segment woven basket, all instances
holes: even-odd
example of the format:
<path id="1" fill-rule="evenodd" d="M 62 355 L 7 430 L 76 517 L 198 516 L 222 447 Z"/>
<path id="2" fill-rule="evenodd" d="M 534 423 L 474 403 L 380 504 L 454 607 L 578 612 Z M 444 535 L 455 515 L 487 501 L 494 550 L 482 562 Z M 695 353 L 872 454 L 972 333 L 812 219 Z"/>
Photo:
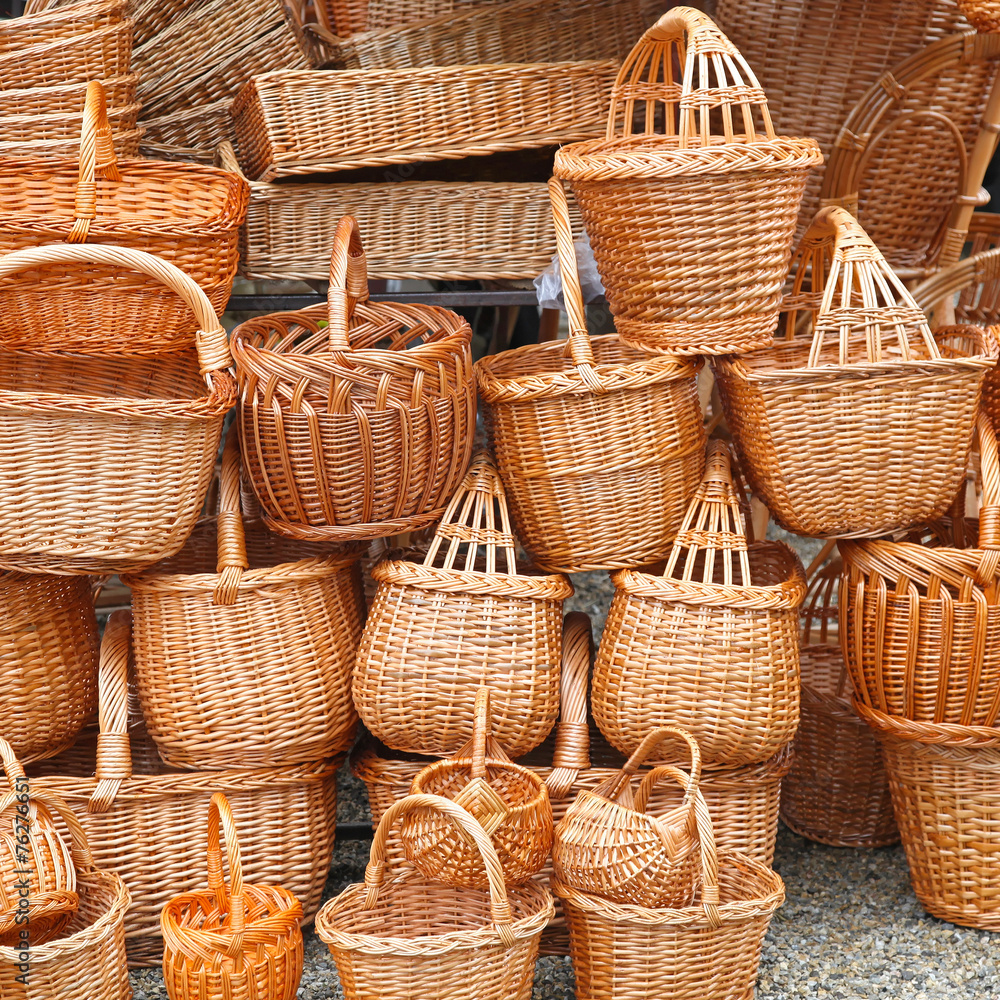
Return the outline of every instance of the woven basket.
<path id="1" fill-rule="evenodd" d="M 533 881 L 508 889 L 504 884 L 501 865 L 485 831 L 470 814 L 449 799 L 430 795 L 409 796 L 388 809 L 376 830 L 364 883 L 351 885 L 323 907 L 316 919 L 316 932 L 332 952 L 346 1000 L 403 1000 L 410 997 L 447 998 L 451 1000 L 530 1000 L 540 934 L 554 911 L 551 894 Z M 396 822 L 416 810 L 434 809 L 454 824 L 481 854 L 489 879 L 489 890 L 458 888 L 426 880 L 413 870 L 385 879 L 386 837 Z"/>
<path id="2" fill-rule="evenodd" d="M 662 574 L 625 569 L 612 575 L 616 590 L 601 642 L 593 678 L 593 715 L 607 741 L 625 753 L 634 752 L 652 729 L 669 723 L 687 729 L 697 740 L 706 764 L 740 765 L 769 759 L 794 737 L 799 715 L 798 610 L 807 589 L 801 564 L 788 546 L 779 542 L 748 543 L 741 495 L 734 486 L 727 445 L 711 441 L 704 479 L 689 507 Z"/>
<path id="3" fill-rule="evenodd" d="M 129 963 L 134 966 L 160 965 L 163 948 L 159 920 L 161 908 L 176 895 L 200 889 L 207 842 L 207 816 L 211 795 L 223 791 L 243 823 L 242 854 L 244 875 L 251 884 L 283 886 L 299 899 L 308 920 L 317 911 L 334 847 L 336 804 L 336 774 L 341 758 L 282 768 L 184 773 L 166 768 L 130 707 L 128 615 L 118 611 L 110 617 L 103 639 L 100 684 L 102 734 L 85 733 L 69 752 L 29 769 L 33 787 L 52 791 L 75 809 L 93 846 L 97 864 L 119 872 L 133 897 L 126 922 Z"/>
<path id="4" fill-rule="evenodd" d="M 260 527 L 245 533 L 240 507 L 239 446 L 234 427 L 228 436 L 223 457 L 220 512 L 216 521 L 202 524 L 179 554 L 142 574 L 122 578 L 132 592 L 134 645 L 138 695 L 147 729 L 167 765 L 200 770 L 275 767 L 314 761 L 350 749 L 357 720 L 349 685 L 363 619 L 358 576 L 354 568 L 360 553 L 355 547 L 338 555 L 321 553 L 317 547 L 272 535 Z"/>
<path id="5" fill-rule="evenodd" d="M 581 210 L 620 336 L 626 343 L 650 352 L 673 354 L 718 354 L 747 351 L 770 343 L 777 318 L 798 210 L 809 170 L 823 161 L 814 140 L 775 135 L 763 90 L 739 53 L 706 15 L 689 7 L 675 7 L 644 33 L 617 74 L 605 138 L 558 149 L 553 174 L 569 182 Z"/>
<path id="6" fill-rule="evenodd" d="M 840 847 L 871 848 L 898 843 L 899 835 L 894 818 L 886 771 L 877 739 L 851 706 L 849 676 L 837 637 L 838 606 L 835 599 L 841 572 L 840 559 L 833 559 L 814 575 L 803 611 L 800 656 L 802 679 L 800 724 L 793 742 L 794 757 L 781 791 L 781 819 L 791 830 L 814 841 Z"/>
<path id="7" fill-rule="evenodd" d="M 974 329 L 938 344 L 911 296 L 856 221 L 843 208 L 822 209 L 799 247 L 792 291 L 785 297 L 785 337 L 772 348 L 741 358 L 719 359 L 715 370 L 724 410 L 750 485 L 784 528 L 811 537 L 861 537 L 883 534 L 939 517 L 947 510 L 963 478 L 984 374 L 996 364 L 997 346 Z M 802 332 L 796 320 L 803 316 L 812 326 Z"/>
<path id="8" fill-rule="evenodd" d="M 428 765 L 415 776 L 409 794 L 442 796 L 462 806 L 486 831 L 497 854 L 507 886 L 523 885 L 545 865 L 553 845 L 553 819 L 546 783 L 534 772 L 514 764 L 491 734 L 490 687 L 480 687 L 475 699 L 475 727 L 472 739 L 451 758 Z M 460 830 L 433 808 L 408 811 L 399 830 L 407 859 L 425 878 L 461 888 L 489 889 L 489 879 L 481 855 Z"/>
<path id="9" fill-rule="evenodd" d="M 989 33 L 1000 32 L 1000 4 L 993 0 L 956 0 L 958 8 L 978 32 Z"/>
<path id="10" fill-rule="evenodd" d="M 223 142 L 229 143 L 234 137 L 231 113 L 232 98 L 225 98 L 210 104 L 186 108 L 158 118 L 143 118 L 143 135 L 140 149 L 143 155 L 162 160 L 175 160 L 212 165 L 216 163 L 216 148 Z M 223 162 L 222 166 L 229 172 L 242 176 L 238 168 Z M 323 258 L 327 267 L 328 238 L 324 232 Z M 241 251 L 241 270 L 245 267 Z M 321 277 L 326 278 L 326 266 Z"/>
<path id="11" fill-rule="evenodd" d="M 0 573 L 0 688 L 10 694 L 0 707 L 0 730 L 22 762 L 55 755 L 70 745 L 97 709 L 97 654 L 99 641 L 90 582 L 87 577 L 67 577 L 5 573 Z"/>
<path id="12" fill-rule="evenodd" d="M 247 209 L 248 187 L 241 179 L 214 168 L 134 159 L 117 164 L 111 144 L 101 84 L 96 82 L 88 88 L 79 160 L 12 158 L 0 161 L 0 216 L 0 253 L 56 242 L 108 244 L 151 252 L 178 267 L 201 287 L 218 313 L 228 300 L 238 261 L 238 230 Z M 28 279 L 0 283 L 0 342 L 11 348 L 102 353 L 120 350 L 137 355 L 189 349 L 196 316 L 182 296 L 164 293 L 161 281 L 134 268 L 112 268 L 109 262 L 74 260 L 69 265 L 57 260 Z"/>
<path id="13" fill-rule="evenodd" d="M 78 152 L 80 134 L 82 126 L 82 112 L 90 82 L 58 84 L 43 87 L 30 87 L 23 89 L 0 89 L 0 113 L 3 117 L 63 115 L 67 125 L 68 133 L 77 139 L 74 153 Z M 132 73 L 120 76 L 102 80 L 109 114 L 120 108 L 136 103 L 138 75 Z"/>
<path id="14" fill-rule="evenodd" d="M 327 311 L 321 307 L 253 319 L 234 330 L 233 349 L 241 391 L 240 415 L 244 466 L 271 530 L 293 537 L 326 541 L 365 539 L 417 529 L 438 520 L 464 474 L 471 454 L 475 423 L 475 391 L 471 368 L 471 328 L 460 316 L 443 308 L 369 302 L 364 251 L 355 219 L 345 215 L 334 236 Z"/>
<path id="15" fill-rule="evenodd" d="M 244 885 L 240 850 L 235 821 L 228 801 L 223 793 L 215 793 L 210 800 L 208 818 L 208 891 L 190 892 L 168 901 L 160 916 L 164 940 L 164 982 L 170 1000 L 294 1000 L 303 969 L 302 907 L 290 891 L 279 886 Z M 219 833 L 220 825 L 226 849 L 230 885 L 225 883 Z"/>
<path id="16" fill-rule="evenodd" d="M 439 755 L 452 754 L 473 736 L 476 690 L 485 684 L 493 690 L 494 737 L 512 756 L 521 756 L 543 741 L 556 721 L 559 707 L 559 667 L 563 625 L 562 602 L 574 592 L 567 577 L 559 575 L 542 576 L 518 562 L 502 484 L 489 458 L 480 454 L 448 506 L 422 562 L 399 559 L 384 560 L 371 570 L 378 588 L 370 604 L 353 677 L 353 700 L 365 725 L 376 737 L 397 750 Z"/>
<path id="17" fill-rule="evenodd" d="M 6 513 L 0 531 L 0 567 L 28 572 L 83 574 L 141 569 L 179 550 L 199 515 L 213 471 L 224 417 L 235 401 L 235 382 L 225 370 L 232 363 L 226 335 L 206 297 L 189 277 L 165 260 L 125 247 L 55 245 L 20 251 L 0 259 L 0 277 L 28 274 L 23 283 L 32 288 L 37 269 L 51 263 L 80 270 L 90 263 L 141 272 L 182 297 L 197 317 L 197 359 L 189 352 L 157 358 L 95 358 L 0 351 L 3 373 L 0 383 L 0 503 Z M 40 285 L 23 298 L 39 309 L 47 299 Z"/>
<path id="18" fill-rule="evenodd" d="M 247 176 L 265 182 L 278 177 L 337 171 L 388 164 L 463 158 L 509 150 L 543 147 L 599 135 L 616 64 L 609 61 L 409 68 L 383 71 L 350 70 L 334 72 L 282 71 L 256 76 L 234 99 L 233 114 L 240 162 Z"/>
<path id="19" fill-rule="evenodd" d="M 631 566 L 664 557 L 703 470 L 704 427 L 696 389 L 700 360 L 651 358 L 623 345 L 616 334 L 589 338 L 565 193 L 558 180 L 549 184 L 570 333 L 568 341 L 531 345 L 479 360 L 475 369 L 491 444 L 507 494 L 516 533 L 537 566 L 551 573 Z"/>
<path id="20" fill-rule="evenodd" d="M 701 767 L 699 746 L 685 730 L 664 726 L 650 733 L 620 772 L 591 790 L 580 792 L 558 824 L 552 855 L 555 878 L 576 890 L 594 894 L 606 900 L 652 907 L 684 907 L 692 904 L 702 876 L 698 851 L 695 808 L 708 809 L 698 791 Z M 669 766 L 655 768 L 644 776 L 635 793 L 631 781 L 650 752 L 669 737 L 679 738 L 691 752 L 690 774 Z M 665 776 L 680 781 L 685 793 L 681 803 L 661 817 L 646 814 L 652 788 Z"/>
<path id="21" fill-rule="evenodd" d="M 369 29 L 380 29 L 427 19 L 449 14 L 453 15 L 475 8 L 490 8 L 503 4 L 505 0 L 368 0 L 364 25 Z M 331 0 L 336 4 L 344 3 L 344 0 Z"/>
<path id="22" fill-rule="evenodd" d="M 79 136 L 84 119 L 82 115 L 71 115 L 62 112 L 36 115 L 8 116 L 0 117 L 0 157 L 31 157 L 40 160 L 50 157 L 60 159 L 75 156 L 81 146 Z M 113 130 L 112 147 L 116 158 L 137 157 L 143 130 L 136 127 L 140 104 L 133 104 L 108 111 L 108 121 Z M 50 331 L 48 339 L 53 339 Z"/>
<path id="23" fill-rule="evenodd" d="M 30 46 L 56 41 L 65 41 L 96 30 L 121 23 L 127 17 L 127 0 L 89 0 L 84 3 L 76 3 L 44 12 L 5 18 L 0 24 L 0 56 L 19 51 Z"/>

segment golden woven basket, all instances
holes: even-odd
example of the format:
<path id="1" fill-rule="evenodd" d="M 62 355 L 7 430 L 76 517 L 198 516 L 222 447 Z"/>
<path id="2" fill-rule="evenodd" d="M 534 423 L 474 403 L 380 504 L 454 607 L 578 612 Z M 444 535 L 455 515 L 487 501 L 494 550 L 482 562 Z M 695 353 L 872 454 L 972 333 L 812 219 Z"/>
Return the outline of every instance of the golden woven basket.
<path id="1" fill-rule="evenodd" d="M 702 355 L 747 351 L 770 344 L 780 307 L 781 289 L 787 270 L 799 205 L 810 169 L 823 161 L 815 140 L 776 135 L 765 96 L 747 63 L 708 16 L 690 7 L 674 7 L 645 32 L 622 65 L 613 88 L 605 139 L 560 147 L 555 157 L 554 176 L 569 181 L 580 208 L 620 336 L 625 343 L 649 352 Z"/>
<path id="2" fill-rule="evenodd" d="M 1000 32 L 1000 4 L 994 0 L 956 0 L 958 8 L 975 28 L 978 32 L 989 33 Z"/>
<path id="3" fill-rule="evenodd" d="M 811 537 L 866 537 L 925 523 L 947 511 L 964 476 L 983 378 L 996 365 L 997 345 L 980 330 L 968 329 L 953 336 L 943 330 L 935 340 L 922 312 L 857 222 L 845 209 L 829 208 L 819 212 L 798 251 L 793 286 L 784 301 L 784 336 L 774 347 L 739 358 L 720 358 L 715 367 L 724 411 L 750 485 L 784 528 Z"/>
<path id="4" fill-rule="evenodd" d="M 446 14 L 458 14 L 471 8 L 489 8 L 501 5 L 506 0 L 367 0 L 363 25 L 369 29 L 382 29 L 432 18 Z M 320 0 L 335 7 L 348 7 L 358 0 Z"/>
<path id="5" fill-rule="evenodd" d="M 393 749 L 435 755 L 453 754 L 474 735 L 476 692 L 483 684 L 492 688 L 493 737 L 515 758 L 543 742 L 555 723 L 559 708 L 559 668 L 563 626 L 562 603 L 574 590 L 563 575 L 541 575 L 518 561 L 502 483 L 489 458 L 480 454 L 449 505 L 421 562 L 387 558 L 371 569 L 378 588 L 370 603 L 353 676 L 353 696 L 358 712 L 370 732 Z"/>
<path id="6" fill-rule="evenodd" d="M 75 155 L 79 150 L 79 139 L 82 128 L 83 110 L 90 85 L 90 80 L 80 83 L 59 83 L 44 87 L 6 88 L 0 91 L 0 116 L 12 118 L 27 116 L 48 116 L 63 115 L 70 133 L 76 140 Z M 109 114 L 115 109 L 123 108 L 136 103 L 138 74 L 129 73 L 120 76 L 107 78 L 101 81 Z"/>
<path id="7" fill-rule="evenodd" d="M 696 390 L 700 359 L 651 358 L 623 345 L 617 335 L 589 337 L 565 192 L 554 178 L 549 184 L 570 333 L 568 341 L 531 345 L 479 360 L 475 368 L 492 447 L 510 505 L 516 533 L 537 566 L 551 573 L 634 566 L 664 557 L 703 470 L 704 427 Z"/>

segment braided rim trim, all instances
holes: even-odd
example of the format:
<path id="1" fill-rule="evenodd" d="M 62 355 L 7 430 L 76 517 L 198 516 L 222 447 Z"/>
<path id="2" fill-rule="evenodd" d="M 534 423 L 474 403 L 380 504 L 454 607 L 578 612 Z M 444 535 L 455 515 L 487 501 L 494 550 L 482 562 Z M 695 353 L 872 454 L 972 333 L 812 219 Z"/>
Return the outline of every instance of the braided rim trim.
<path id="1" fill-rule="evenodd" d="M 488 595 L 536 600 L 561 601 L 573 595 L 574 589 L 567 577 L 557 574 L 542 576 L 516 576 L 430 567 L 404 560 L 383 560 L 371 570 L 371 577 L 380 583 L 410 586 L 425 590 L 454 594 Z"/>
<path id="2" fill-rule="evenodd" d="M 278 520 L 265 513 L 262 519 L 268 529 L 285 537 L 301 540 L 337 542 L 346 542 L 362 540 L 371 540 L 417 530 L 435 523 L 443 516 L 445 508 L 441 507 L 405 518 L 374 523 L 343 525 L 314 525 Z"/>
<path id="3" fill-rule="evenodd" d="M 855 695 L 852 702 L 859 716 L 873 728 L 879 736 L 884 735 L 906 741 L 944 746 L 982 749 L 1000 747 L 1000 728 L 980 726 L 965 726 L 957 724 L 915 721 L 885 713 L 866 704 Z"/>

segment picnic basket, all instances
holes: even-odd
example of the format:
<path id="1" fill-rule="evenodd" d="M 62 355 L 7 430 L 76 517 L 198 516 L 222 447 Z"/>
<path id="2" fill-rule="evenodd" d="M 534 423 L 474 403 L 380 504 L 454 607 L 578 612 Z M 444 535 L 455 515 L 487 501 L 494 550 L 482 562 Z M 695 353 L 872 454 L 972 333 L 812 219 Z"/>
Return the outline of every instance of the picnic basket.
<path id="1" fill-rule="evenodd" d="M 887 777 L 880 746 L 874 734 L 852 707 L 849 675 L 839 643 L 837 594 L 843 564 L 834 558 L 814 574 L 802 613 L 800 660 L 802 678 L 800 723 L 793 742 L 794 757 L 781 789 L 781 819 L 790 830 L 813 841 L 840 847 L 879 847 L 899 842 Z"/>
<path id="2" fill-rule="evenodd" d="M 776 135 L 763 91 L 742 56 L 708 16 L 690 7 L 674 7 L 644 33 L 622 65 L 613 86 L 605 138 L 561 147 L 555 156 L 554 176 L 569 182 L 580 208 L 621 340 L 648 352 L 698 355 L 748 351 L 772 342 L 799 207 L 809 170 L 823 161 L 815 140 Z"/>
<path id="3" fill-rule="evenodd" d="M 0 567 L 28 572 L 79 574 L 125 571 L 145 567 L 179 550 L 194 526 L 212 477 L 224 417 L 235 401 L 236 386 L 227 370 L 231 361 L 226 335 L 207 299 L 192 279 L 169 262 L 127 247 L 61 244 L 17 251 L 0 258 L 0 278 L 26 275 L 25 284 L 35 289 L 23 302 L 43 304 L 45 283 L 37 285 L 34 275 L 48 263 L 78 269 L 93 264 L 142 273 L 180 296 L 197 317 L 193 335 L 198 350 L 158 357 L 54 355 L 0 349 L 3 375 L 0 379 L 0 500 L 6 513 L 0 531 Z"/>
<path id="4" fill-rule="evenodd" d="M 345 215 L 334 235 L 327 306 L 251 319 L 234 330 L 232 346 L 241 393 L 239 415 L 244 468 L 261 505 L 268 529 L 292 537 L 336 542 L 399 534 L 438 521 L 462 478 L 471 455 L 475 422 L 475 390 L 471 367 L 471 328 L 459 315 L 439 307 L 369 302 L 364 249 L 355 219 Z"/>
<path id="5" fill-rule="evenodd" d="M 593 717 L 607 740 L 624 753 L 633 753 L 654 727 L 671 724 L 685 728 L 698 742 L 705 763 L 739 765 L 767 760 L 792 739 L 799 720 L 798 610 L 807 589 L 802 567 L 794 552 L 782 542 L 748 542 L 749 520 L 742 509 L 743 497 L 734 484 L 727 444 L 712 440 L 703 482 L 693 497 L 662 573 L 626 569 L 614 573 L 615 594 L 603 633 L 593 675 Z"/>
<path id="6" fill-rule="evenodd" d="M 907 540 L 874 539 L 841 542 L 844 571 L 838 602 L 845 611 L 841 641 L 857 697 L 875 710 L 916 721 L 993 727 L 1000 716 L 1000 607 L 997 600 L 1000 575 L 1000 463 L 995 432 L 982 414 L 977 421 L 984 502 L 977 523 L 965 521 L 964 490 L 949 526 L 938 525 Z"/>
<path id="7" fill-rule="evenodd" d="M 551 893 L 533 881 L 510 889 L 504 883 L 501 865 L 486 833 L 469 813 L 447 798 L 418 794 L 401 800 L 386 811 L 376 831 L 364 883 L 351 885 L 322 908 L 316 919 L 316 933 L 332 951 L 346 1000 L 356 1000 L 376 996 L 383 1000 L 396 1000 L 416 996 L 434 1000 L 526 1000 L 530 998 L 540 935 L 553 912 Z M 435 810 L 456 826 L 481 854 L 489 880 L 489 890 L 459 888 L 428 880 L 413 870 L 385 878 L 386 837 L 395 824 L 415 810 Z"/>
<path id="8" fill-rule="evenodd" d="M 698 851 L 695 809 L 708 807 L 698 795 L 701 766 L 699 746 L 687 732 L 675 727 L 662 727 L 651 732 L 620 771 L 591 790 L 580 791 L 556 829 L 552 855 L 555 878 L 571 887 L 612 901 L 658 908 L 688 906 L 693 901 L 702 876 Z M 644 775 L 636 791 L 632 782 L 650 752 L 671 737 L 684 743 L 692 756 L 688 774 L 668 765 L 655 768 Z M 665 815 L 653 816 L 647 813 L 650 792 L 665 776 L 680 782 L 685 791 L 682 801 Z"/>
<path id="9" fill-rule="evenodd" d="M 217 791 L 209 801 L 207 859 L 208 889 L 179 895 L 168 902 L 160 915 L 164 941 L 164 983 L 170 1000 L 294 1000 L 303 969 L 302 906 L 286 888 L 245 884 L 235 820 L 226 795 Z M 225 845 L 229 884 L 225 880 L 219 828 Z"/>
<path id="10" fill-rule="evenodd" d="M 475 369 L 492 449 L 506 492 L 517 536 L 537 567 L 551 573 L 632 566 L 664 557 L 703 470 L 704 427 L 696 389 L 701 360 L 647 356 L 624 345 L 616 334 L 589 337 L 566 196 L 559 180 L 548 182 L 570 332 L 568 340 L 528 346 L 480 359 Z"/>
<path id="11" fill-rule="evenodd" d="M 229 430 L 223 454 L 219 515 L 199 524 L 181 552 L 144 572 L 121 578 L 131 591 L 137 692 L 147 730 L 167 765 L 198 770 L 277 767 L 314 761 L 348 750 L 353 741 L 357 718 L 351 698 L 350 682 L 363 619 L 356 562 L 361 553 L 356 546 L 338 553 L 269 533 L 258 523 L 244 523 L 240 502 L 239 447 L 235 426 Z"/>
<path id="12" fill-rule="evenodd" d="M 472 737 L 476 723 L 477 690 L 484 684 L 492 690 L 493 738 L 516 758 L 544 741 L 556 720 L 559 708 L 559 669 L 563 625 L 562 602 L 574 592 L 566 576 L 539 574 L 518 560 L 502 483 L 492 463 L 482 454 L 477 456 L 440 522 L 422 561 L 388 558 L 375 565 L 370 573 L 379 586 L 370 604 L 353 675 L 353 697 L 360 716 L 371 733 L 394 749 L 437 755 L 454 753 Z"/>
<path id="13" fill-rule="evenodd" d="M 0 572 L 0 688 L 12 694 L 0 708 L 0 732 L 22 762 L 56 755 L 70 745 L 97 709 L 98 628 L 89 578 Z"/>
<path id="14" fill-rule="evenodd" d="M 888 533 L 939 517 L 947 510 L 963 478 L 984 376 L 996 364 L 997 346 L 982 330 L 939 331 L 935 340 L 920 309 L 855 219 L 844 208 L 821 209 L 798 249 L 792 286 L 784 301 L 784 333 L 770 349 L 718 360 L 714 368 L 726 417 L 748 482 L 783 528 L 810 537 L 864 537 Z"/>
<path id="15" fill-rule="evenodd" d="M 131 967 L 160 965 L 163 949 L 159 918 L 162 908 L 173 896 L 200 888 L 207 843 L 207 818 L 210 799 L 215 792 L 225 793 L 234 811 L 243 818 L 242 855 L 244 876 L 249 883 L 286 887 L 301 903 L 308 921 L 319 906 L 334 846 L 338 758 L 279 768 L 182 772 L 166 767 L 143 729 L 129 678 L 129 622 L 127 612 L 112 613 L 102 641 L 100 682 L 101 732 L 86 731 L 68 752 L 29 769 L 33 789 L 46 789 L 64 799 L 80 818 L 99 865 L 119 873 L 129 888 L 132 902 L 126 920 L 126 940 Z"/>
<path id="16" fill-rule="evenodd" d="M 430 764 L 415 776 L 409 794 L 441 796 L 461 805 L 486 831 L 497 854 L 507 886 L 522 885 L 543 867 L 552 848 L 553 818 L 546 784 L 536 773 L 513 763 L 491 733 L 490 687 L 480 687 L 475 699 L 475 726 L 472 739 L 451 758 Z M 414 809 L 403 818 L 399 833 L 408 860 L 425 878 L 458 887 L 489 889 L 489 879 L 479 852 L 451 822 L 444 822 L 434 809 Z"/>

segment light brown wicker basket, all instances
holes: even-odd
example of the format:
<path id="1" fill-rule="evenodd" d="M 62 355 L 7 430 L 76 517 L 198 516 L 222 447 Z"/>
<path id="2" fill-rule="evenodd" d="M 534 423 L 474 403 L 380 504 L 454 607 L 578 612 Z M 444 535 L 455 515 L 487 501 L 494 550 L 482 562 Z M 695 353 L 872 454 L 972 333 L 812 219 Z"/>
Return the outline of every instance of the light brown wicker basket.
<path id="1" fill-rule="evenodd" d="M 570 572 L 637 565 L 664 557 L 703 470 L 704 427 L 696 389 L 700 360 L 650 357 L 623 345 L 617 335 L 589 337 L 566 196 L 561 183 L 553 179 L 549 184 L 570 333 L 568 341 L 531 345 L 479 360 L 475 368 L 481 399 L 487 410 L 487 430 L 510 505 L 516 533 L 537 566 L 550 572 Z"/>
<path id="2" fill-rule="evenodd" d="M 231 111 L 232 98 L 225 98 L 210 104 L 188 107 L 157 118 L 144 117 L 142 122 L 143 134 L 140 148 L 142 155 L 161 160 L 177 160 L 215 166 L 217 162 L 216 148 L 223 142 L 228 143 L 234 139 Z M 324 268 L 322 274 L 325 279 L 328 262 L 328 235 L 324 231 L 322 254 Z M 223 169 L 242 177 L 241 171 L 227 163 L 222 163 Z M 241 269 L 245 267 L 241 250 Z"/>
<path id="3" fill-rule="evenodd" d="M 25 13 L 19 17 L 6 17 L 0 24 L 0 55 L 16 52 L 28 47 L 55 41 L 66 41 L 96 30 L 121 23 L 127 16 L 128 0 L 88 0 L 84 3 L 77 3 L 36 13 Z"/>
<path id="4" fill-rule="evenodd" d="M 98 864 L 121 874 L 133 898 L 125 923 L 129 962 L 133 966 L 159 965 L 163 948 L 159 922 L 160 909 L 174 896 L 200 888 L 202 866 L 207 846 L 207 814 L 212 793 L 223 791 L 243 820 L 242 855 L 245 878 L 253 884 L 284 886 L 299 899 L 308 920 L 317 910 L 330 865 L 335 834 L 337 758 L 291 767 L 251 770 L 225 770 L 190 773 L 174 771 L 164 765 L 130 706 L 128 614 L 116 611 L 107 622 L 101 652 L 101 733 L 85 732 L 70 751 L 29 768 L 33 788 L 52 791 L 74 808 L 90 840 Z"/>
<path id="5" fill-rule="evenodd" d="M 346 1000 L 400 1000 L 413 996 L 459 1000 L 530 1000 L 539 938 L 554 910 L 551 894 L 534 881 L 508 889 L 504 883 L 501 865 L 486 832 L 467 811 L 448 799 L 427 794 L 407 797 L 389 808 L 376 829 L 364 883 L 351 885 L 323 907 L 316 919 L 317 935 L 331 948 Z M 489 877 L 489 890 L 462 889 L 427 880 L 412 870 L 385 879 L 386 841 L 391 828 L 414 809 L 435 809 L 477 847 Z"/>
<path id="6" fill-rule="evenodd" d="M 698 355 L 746 351 L 769 344 L 776 324 L 799 205 L 810 169 L 823 161 L 815 140 L 776 135 L 763 90 L 739 53 L 708 16 L 690 7 L 674 7 L 644 33 L 620 69 L 614 85 L 605 139 L 561 147 L 555 157 L 554 175 L 569 182 L 580 207 L 620 336 L 630 345 L 655 353 Z"/>
<path id="7" fill-rule="evenodd" d="M 721 358 L 715 365 L 724 411 L 750 485 L 784 528 L 811 537 L 866 537 L 921 524 L 946 512 L 964 476 L 984 375 L 996 365 L 997 345 L 980 330 L 970 328 L 934 339 L 923 313 L 855 219 L 842 208 L 821 210 L 799 248 L 793 285 L 784 302 L 784 336 L 771 348 L 740 358 Z"/>
<path id="8" fill-rule="evenodd" d="M 490 8 L 502 4 L 505 0 L 368 0 L 365 21 L 365 26 L 369 29 L 379 29 L 431 18 L 445 14 L 456 14 L 477 7 Z M 344 3 L 346 0 L 326 0 L 338 4 Z"/>
<path id="9" fill-rule="evenodd" d="M 993 33 L 1000 32 L 1000 4 L 993 0 L 956 0 L 958 6 L 961 11 L 978 32 L 987 33 Z"/>
<path id="10" fill-rule="evenodd" d="M 200 525 L 181 552 L 144 573 L 121 578 L 132 591 L 134 649 L 138 696 L 146 726 L 164 761 L 172 766 L 199 770 L 276 767 L 314 761 L 350 749 L 358 719 L 351 698 L 350 681 L 363 619 L 359 579 L 355 565 L 361 553 L 357 546 L 335 555 L 316 546 L 272 535 L 259 525 L 246 532 L 240 510 L 239 447 L 235 424 L 229 433 L 223 455 L 219 517 Z"/>
<path id="11" fill-rule="evenodd" d="M 608 741 L 626 754 L 635 751 L 653 728 L 673 723 L 689 731 L 697 739 L 705 763 L 730 766 L 765 761 L 793 739 L 799 716 L 798 610 L 805 595 L 806 583 L 801 564 L 792 550 L 782 542 L 748 543 L 749 520 L 741 508 L 744 498 L 733 482 L 728 446 L 718 440 L 710 443 L 705 476 L 688 509 L 662 574 L 626 569 L 612 575 L 616 590 L 602 638 L 593 677 L 593 717 Z"/>
<path id="12" fill-rule="evenodd" d="M 483 684 L 492 689 L 493 737 L 515 758 L 543 742 L 556 721 L 559 708 L 559 667 L 563 625 L 562 602 L 574 592 L 568 579 L 561 575 L 541 575 L 517 560 L 503 487 L 494 466 L 485 455 L 479 455 L 451 501 L 421 562 L 405 559 L 385 559 L 371 570 L 378 588 L 370 604 L 353 675 L 353 698 L 359 714 L 371 733 L 393 749 L 433 755 L 453 754 L 474 735 L 476 692 Z"/>
<path id="13" fill-rule="evenodd" d="M 471 328 L 461 316 L 438 307 L 369 302 L 365 256 L 356 221 L 345 215 L 334 234 L 327 308 L 320 306 L 298 313 L 282 313 L 246 321 L 233 332 L 233 349 L 241 392 L 240 421 L 244 466 L 271 530 L 293 537 L 326 541 L 346 541 L 392 535 L 426 526 L 438 520 L 465 473 L 471 455 L 475 425 L 475 389 L 471 367 Z"/>
<path id="14" fill-rule="evenodd" d="M 77 138 L 77 147 L 82 124 L 82 111 L 91 81 L 71 83 L 61 83 L 43 87 L 31 87 L 20 89 L 0 89 L 0 115 L 7 117 L 27 115 L 44 115 L 65 114 L 68 120 L 77 115 L 81 116 L 71 134 Z M 116 77 L 110 77 L 101 81 L 104 90 L 109 111 L 136 103 L 138 74 L 130 73 Z"/>
<path id="15" fill-rule="evenodd" d="M 379 71 L 351 70 L 333 72 L 281 71 L 256 76 L 235 98 L 233 112 L 240 162 L 247 176 L 264 182 L 280 177 L 400 163 L 481 156 L 501 151 L 543 147 L 599 135 L 607 109 L 607 94 L 617 66 L 611 61 L 429 67 Z"/>

